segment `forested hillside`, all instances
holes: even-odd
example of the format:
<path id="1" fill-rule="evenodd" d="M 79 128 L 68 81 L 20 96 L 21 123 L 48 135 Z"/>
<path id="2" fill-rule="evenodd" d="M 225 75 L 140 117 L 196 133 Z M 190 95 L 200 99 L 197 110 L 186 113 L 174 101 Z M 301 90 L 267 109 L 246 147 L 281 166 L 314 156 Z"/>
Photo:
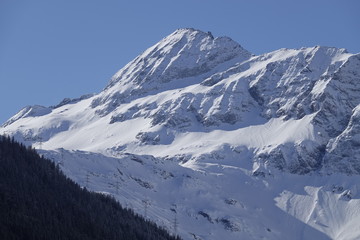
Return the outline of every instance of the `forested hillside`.
<path id="1" fill-rule="evenodd" d="M 130 210 L 124 209 L 111 197 L 91 192 L 82 188 L 64 175 L 54 163 L 38 155 L 35 150 L 24 146 L 7 137 L 0 136 L 0 239 L 86 239 L 129 239 L 133 240 L 140 239 L 152 240 L 171 239 L 179 239 L 169 235 L 165 230 L 159 228 L 154 224 L 136 215 Z"/>

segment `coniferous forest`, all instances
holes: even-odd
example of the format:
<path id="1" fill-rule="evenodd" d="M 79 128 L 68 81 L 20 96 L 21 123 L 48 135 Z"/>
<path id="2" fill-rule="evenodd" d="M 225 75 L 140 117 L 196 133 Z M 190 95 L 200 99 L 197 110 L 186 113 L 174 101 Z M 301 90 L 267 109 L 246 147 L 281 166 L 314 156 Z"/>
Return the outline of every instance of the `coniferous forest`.
<path id="1" fill-rule="evenodd" d="M 122 208 L 113 198 L 92 192 L 82 188 L 64 175 L 54 163 L 38 155 L 35 150 L 18 143 L 8 137 L 0 136 L 0 239 L 8 240 L 15 239 L 34 239 L 38 240 L 45 239 L 100 239 L 127 239 L 131 240 L 144 239 L 148 240 L 179 239 L 171 236 L 163 229 L 133 213 L 131 210 Z"/>

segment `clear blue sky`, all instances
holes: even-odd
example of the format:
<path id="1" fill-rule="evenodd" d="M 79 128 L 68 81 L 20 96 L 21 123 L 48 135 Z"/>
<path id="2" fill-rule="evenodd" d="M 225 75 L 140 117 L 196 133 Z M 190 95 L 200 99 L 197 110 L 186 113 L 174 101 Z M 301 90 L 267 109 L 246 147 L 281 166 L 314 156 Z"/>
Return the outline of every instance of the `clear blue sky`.
<path id="1" fill-rule="evenodd" d="M 189 27 L 212 32 L 214 36 L 228 36 L 240 43 L 243 47 L 255 54 L 259 54 L 283 48 L 296 48 L 319 45 L 347 48 L 349 52 L 356 53 L 360 52 L 360 0 L 303 0 L 299 1 L 281 0 L 184 0 L 180 1 L 162 0 L 134 0 L 130 1 L 122 0 L 0 0 L 0 81 L 1 85 L 0 104 L 0 125 L 24 106 L 37 104 L 48 106 L 56 104 L 66 97 L 75 98 L 87 93 L 95 93 L 101 91 L 115 72 L 140 53 L 178 28 Z"/>

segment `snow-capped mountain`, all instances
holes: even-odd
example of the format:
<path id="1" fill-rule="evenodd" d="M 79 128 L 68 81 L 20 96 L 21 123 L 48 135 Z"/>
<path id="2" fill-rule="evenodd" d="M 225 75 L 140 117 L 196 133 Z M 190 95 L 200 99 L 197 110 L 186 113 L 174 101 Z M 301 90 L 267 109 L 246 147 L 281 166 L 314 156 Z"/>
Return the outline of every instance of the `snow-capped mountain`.
<path id="1" fill-rule="evenodd" d="M 317 46 L 311 48 L 283 49 L 257 56 L 253 55 L 228 37 L 214 38 L 211 34 L 192 29 L 179 29 L 144 52 L 115 74 L 103 91 L 97 94 L 85 95 L 77 99 L 66 99 L 54 107 L 30 106 L 23 109 L 0 127 L 0 133 L 14 136 L 16 140 L 38 147 L 42 153 L 60 164 L 65 173 L 79 183 L 93 190 L 111 194 L 122 203 L 187 239 L 355 239 L 360 237 L 359 220 L 360 126 L 360 54 L 350 54 L 344 49 Z"/>

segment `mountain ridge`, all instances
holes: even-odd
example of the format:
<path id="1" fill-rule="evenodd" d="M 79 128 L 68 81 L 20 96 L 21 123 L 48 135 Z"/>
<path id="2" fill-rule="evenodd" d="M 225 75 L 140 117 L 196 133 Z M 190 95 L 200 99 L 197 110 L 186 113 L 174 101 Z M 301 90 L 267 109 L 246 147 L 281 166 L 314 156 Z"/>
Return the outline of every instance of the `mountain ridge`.
<path id="1" fill-rule="evenodd" d="M 292 144 L 281 141 L 270 147 L 256 145 L 254 160 L 266 168 L 271 165 L 296 173 L 307 173 L 320 170 L 324 166 L 323 162 L 328 142 L 343 133 L 352 115 L 352 111 L 360 102 L 356 80 L 358 75 L 359 55 L 350 54 L 344 49 L 317 46 L 312 48 L 290 49 L 282 49 L 258 56 L 253 55 L 227 37 L 215 38 L 209 33 L 193 29 L 179 29 L 148 49 L 116 73 L 100 94 L 84 96 L 74 100 L 66 99 L 57 107 L 80 104 L 87 101 L 92 101 L 86 108 L 92 108 L 80 114 L 84 124 L 88 121 L 85 116 L 92 115 L 89 119 L 106 119 L 107 124 L 114 125 L 135 119 L 143 118 L 149 125 L 149 131 L 138 130 L 130 144 L 151 145 L 171 144 L 175 140 L 176 131 L 182 132 L 202 130 L 211 131 L 218 129 L 239 129 L 274 119 L 295 121 L 311 115 L 310 125 L 317 131 L 316 135 L 296 140 L 290 149 L 293 153 L 291 158 L 287 158 L 283 148 L 287 148 Z M 22 118 L 51 116 L 55 109 L 37 106 L 25 108 L 3 125 L 3 129 Z M 52 128 L 50 136 L 73 128 L 69 119 Z M 360 173 L 349 167 L 347 173 Z M 114 149 L 120 146 L 108 146 L 104 149 Z M 315 146 L 309 149 L 309 140 Z M 31 135 L 28 139 L 40 139 Z M 205 64 L 212 67 L 199 67 Z M 194 66 L 192 71 L 188 66 Z M 42 140 L 49 140 L 48 136 Z"/>

